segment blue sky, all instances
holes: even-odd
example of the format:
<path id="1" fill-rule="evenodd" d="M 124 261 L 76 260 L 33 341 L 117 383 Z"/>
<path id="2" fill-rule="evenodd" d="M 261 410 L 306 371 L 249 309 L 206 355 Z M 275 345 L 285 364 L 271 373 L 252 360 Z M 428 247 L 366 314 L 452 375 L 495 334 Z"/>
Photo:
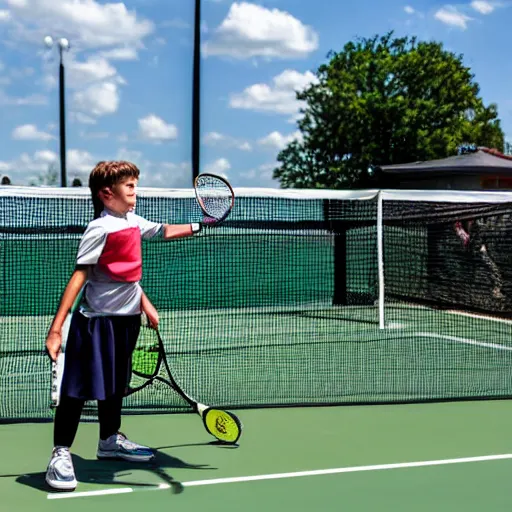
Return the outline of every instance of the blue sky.
<path id="1" fill-rule="evenodd" d="M 191 186 L 191 108 L 192 104 L 193 0 L 128 0 L 112 2 L 96 0 L 0 0 L 0 175 L 8 175 L 15 184 L 25 185 L 58 162 L 58 50 L 44 47 L 43 36 L 68 37 L 72 48 L 65 54 L 68 164 L 68 178 L 81 177 L 84 181 L 97 160 L 120 158 L 133 160 L 142 170 L 140 186 L 179 188 Z M 235 186 L 279 187 L 272 175 L 279 149 L 298 135 L 296 121 L 299 106 L 294 91 L 310 83 L 318 66 L 326 61 L 328 50 L 341 50 L 346 42 L 358 36 L 369 37 L 392 30 L 398 35 L 415 35 L 421 39 L 442 41 L 447 49 L 464 55 L 464 63 L 472 68 L 486 104 L 496 102 L 507 139 L 512 140 L 512 70 L 509 46 L 512 2 L 479 0 L 451 4 L 424 0 L 362 0 L 351 2 L 320 0 L 271 0 L 250 2 L 223 0 L 203 0 L 201 170 L 226 174 Z"/>

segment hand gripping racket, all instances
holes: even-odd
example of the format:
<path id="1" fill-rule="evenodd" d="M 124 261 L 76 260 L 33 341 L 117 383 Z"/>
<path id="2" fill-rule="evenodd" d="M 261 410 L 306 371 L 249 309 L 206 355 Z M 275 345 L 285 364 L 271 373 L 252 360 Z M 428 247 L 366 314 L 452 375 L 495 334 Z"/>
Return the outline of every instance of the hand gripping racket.
<path id="1" fill-rule="evenodd" d="M 229 215 L 234 205 L 235 196 L 232 188 L 227 180 L 219 176 L 208 173 L 202 173 L 195 178 L 194 185 L 196 199 L 205 217 L 203 223 L 208 226 L 215 226 L 223 222 Z"/>
<path id="2" fill-rule="evenodd" d="M 157 381 L 165 383 L 180 395 L 200 416 L 207 431 L 218 440 L 226 444 L 236 444 L 242 434 L 242 424 L 235 414 L 203 404 L 195 400 L 185 393 L 175 379 L 167 359 L 163 342 L 158 330 L 148 326 L 143 322 L 136 346 L 132 356 L 131 374 L 126 394 L 128 396 Z M 165 370 L 165 375 L 161 370 Z"/>

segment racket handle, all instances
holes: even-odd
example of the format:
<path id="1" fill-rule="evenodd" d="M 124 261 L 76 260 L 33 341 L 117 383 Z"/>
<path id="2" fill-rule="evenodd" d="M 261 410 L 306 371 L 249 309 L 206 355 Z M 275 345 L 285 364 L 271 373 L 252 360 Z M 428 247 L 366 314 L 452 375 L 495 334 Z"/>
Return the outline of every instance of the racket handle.
<path id="1" fill-rule="evenodd" d="M 200 403 L 197 403 L 196 406 L 198 414 L 202 417 L 203 417 L 204 412 L 209 408 L 208 406 Z"/>
<path id="2" fill-rule="evenodd" d="M 62 351 L 58 356 L 57 361 L 52 361 L 52 386 L 51 393 L 52 409 L 58 406 L 60 401 L 60 397 L 61 385 L 64 368 L 64 354 Z"/>

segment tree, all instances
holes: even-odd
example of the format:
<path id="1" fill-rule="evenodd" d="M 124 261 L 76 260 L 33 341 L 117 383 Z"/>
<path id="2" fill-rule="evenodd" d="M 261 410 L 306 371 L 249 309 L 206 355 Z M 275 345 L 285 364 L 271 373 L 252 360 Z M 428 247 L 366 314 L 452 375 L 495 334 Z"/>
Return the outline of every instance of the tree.
<path id="1" fill-rule="evenodd" d="M 302 135 L 301 140 L 295 140 L 280 152 L 277 159 L 280 164 L 274 171 L 274 177 L 280 181 L 282 187 L 315 188 L 348 188 L 372 186 L 371 166 L 441 158 L 456 154 L 458 145 L 465 143 L 481 145 L 503 150 L 504 140 L 496 105 L 485 106 L 479 95 L 479 87 L 469 69 L 464 66 L 462 57 L 444 50 L 440 42 L 419 42 L 414 38 L 394 38 L 392 32 L 384 36 L 348 42 L 340 53 L 329 52 L 329 62 L 317 68 L 317 81 L 296 95 L 304 104 L 298 125 Z"/>
<path id="2" fill-rule="evenodd" d="M 504 154 L 512 156 L 512 143 L 511 143 L 507 141 L 505 144 Z"/>
<path id="3" fill-rule="evenodd" d="M 41 174 L 37 176 L 37 181 L 32 179 L 29 184 L 32 186 L 56 186 L 58 182 L 58 169 L 55 163 L 50 163 L 46 172 Z"/>

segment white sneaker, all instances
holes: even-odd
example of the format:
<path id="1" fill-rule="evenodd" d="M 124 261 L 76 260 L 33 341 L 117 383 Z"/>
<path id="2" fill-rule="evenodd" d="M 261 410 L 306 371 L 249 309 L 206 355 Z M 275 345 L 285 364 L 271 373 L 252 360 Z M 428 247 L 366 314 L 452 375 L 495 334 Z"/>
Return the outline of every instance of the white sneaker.
<path id="1" fill-rule="evenodd" d="M 139 445 L 127 439 L 125 435 L 119 432 L 104 440 L 100 440 L 98 444 L 97 457 L 99 459 L 122 459 L 137 462 L 144 462 L 152 460 L 155 456 L 153 451 L 149 448 L 145 446 Z"/>
<path id="2" fill-rule="evenodd" d="M 46 476 L 46 481 L 49 486 L 55 489 L 62 490 L 74 490 L 77 485 L 77 481 L 75 477 L 74 469 L 69 448 L 56 446 L 52 452 L 52 456 L 47 469 Z"/>

